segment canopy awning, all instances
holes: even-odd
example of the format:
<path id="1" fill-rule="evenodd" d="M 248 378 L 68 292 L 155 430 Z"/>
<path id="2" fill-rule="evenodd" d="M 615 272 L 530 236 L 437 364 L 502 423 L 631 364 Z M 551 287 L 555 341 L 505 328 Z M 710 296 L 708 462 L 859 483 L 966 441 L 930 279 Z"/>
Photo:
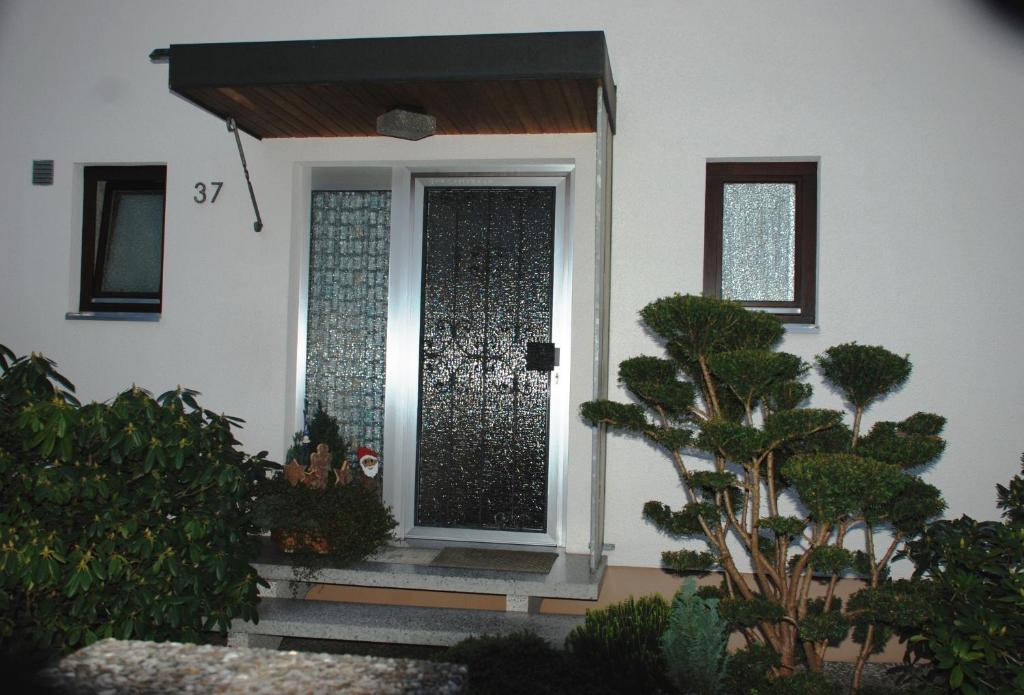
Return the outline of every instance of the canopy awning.
<path id="1" fill-rule="evenodd" d="M 377 117 L 395 107 L 430 114 L 437 118 L 436 134 L 592 133 L 598 129 L 597 101 L 600 88 L 609 123 L 614 129 L 615 89 L 603 31 L 568 32 L 203 44 L 178 44 L 152 52 L 152 60 L 168 60 L 170 90 L 223 119 L 233 118 L 240 129 L 258 138 L 374 136 Z"/>

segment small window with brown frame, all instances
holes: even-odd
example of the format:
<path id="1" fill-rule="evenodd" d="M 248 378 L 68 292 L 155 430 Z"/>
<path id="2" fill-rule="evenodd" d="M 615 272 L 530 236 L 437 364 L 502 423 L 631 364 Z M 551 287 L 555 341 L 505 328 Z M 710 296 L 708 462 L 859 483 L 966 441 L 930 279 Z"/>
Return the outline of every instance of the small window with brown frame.
<path id="1" fill-rule="evenodd" d="M 162 306 L 162 274 L 166 173 L 166 166 L 86 166 L 84 170 L 84 187 L 80 311 L 101 313 L 128 312 L 160 313 Z"/>
<path id="2" fill-rule="evenodd" d="M 704 294 L 738 301 L 747 307 L 775 314 L 785 323 L 815 324 L 817 208 L 817 162 L 799 162 L 716 162 L 707 164 L 704 270 Z"/>

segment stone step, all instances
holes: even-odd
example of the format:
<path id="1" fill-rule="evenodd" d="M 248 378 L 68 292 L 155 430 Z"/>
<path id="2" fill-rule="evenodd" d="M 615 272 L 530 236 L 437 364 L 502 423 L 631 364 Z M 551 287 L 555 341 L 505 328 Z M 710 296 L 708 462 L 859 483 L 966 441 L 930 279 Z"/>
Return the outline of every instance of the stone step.
<path id="1" fill-rule="evenodd" d="M 348 603 L 286 598 L 263 598 L 259 604 L 259 624 L 236 620 L 231 623 L 230 642 L 233 646 L 272 646 L 276 637 L 293 637 L 442 646 L 450 646 L 468 637 L 484 635 L 505 635 L 524 630 L 531 630 L 556 646 L 560 646 L 570 631 L 584 620 L 583 616 L 559 615 Z"/>
<path id="2" fill-rule="evenodd" d="M 310 572 L 295 568 L 291 557 L 277 549 L 268 538 L 264 538 L 260 555 L 253 565 L 263 579 L 276 582 L 300 582 L 308 583 L 501 595 L 519 597 L 597 600 L 606 565 L 605 558 L 595 572 L 590 571 L 588 555 L 570 554 L 559 548 L 554 565 L 547 574 L 537 573 L 436 567 L 429 564 L 431 557 L 443 547 L 459 545 L 454 543 L 411 542 L 401 547 L 392 548 L 367 561 L 356 563 L 346 568 L 325 568 Z M 489 546 L 487 547 L 521 550 L 525 548 L 512 546 Z"/>

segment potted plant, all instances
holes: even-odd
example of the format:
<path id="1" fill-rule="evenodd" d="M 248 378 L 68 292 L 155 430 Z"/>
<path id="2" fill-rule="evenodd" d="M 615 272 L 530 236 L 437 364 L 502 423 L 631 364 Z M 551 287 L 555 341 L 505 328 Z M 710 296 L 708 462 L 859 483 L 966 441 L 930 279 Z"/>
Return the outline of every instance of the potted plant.
<path id="1" fill-rule="evenodd" d="M 393 537 L 392 532 L 397 523 L 388 508 L 381 502 L 376 479 L 369 478 L 359 466 L 352 466 L 347 458 L 351 443 L 342 435 L 338 421 L 318 406 L 306 432 L 298 432 L 288 453 L 289 463 L 284 466 L 270 464 L 271 474 L 257 483 L 252 518 L 255 525 L 271 532 L 271 537 L 283 551 L 295 554 L 298 564 L 343 566 L 361 560 L 379 550 Z M 360 449 L 361 458 L 376 457 L 375 451 Z"/>

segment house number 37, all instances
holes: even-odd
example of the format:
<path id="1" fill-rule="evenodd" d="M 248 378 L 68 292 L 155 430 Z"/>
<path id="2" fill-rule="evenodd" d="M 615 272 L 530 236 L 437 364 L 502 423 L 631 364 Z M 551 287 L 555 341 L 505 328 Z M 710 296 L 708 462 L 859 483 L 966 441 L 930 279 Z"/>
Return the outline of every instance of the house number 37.
<path id="1" fill-rule="evenodd" d="M 203 182 L 197 182 L 194 187 L 196 193 L 193 199 L 197 204 L 202 204 L 207 202 L 211 203 L 215 203 L 223 185 L 222 181 L 212 181 L 208 184 Z M 208 194 L 208 186 L 212 193 Z"/>

